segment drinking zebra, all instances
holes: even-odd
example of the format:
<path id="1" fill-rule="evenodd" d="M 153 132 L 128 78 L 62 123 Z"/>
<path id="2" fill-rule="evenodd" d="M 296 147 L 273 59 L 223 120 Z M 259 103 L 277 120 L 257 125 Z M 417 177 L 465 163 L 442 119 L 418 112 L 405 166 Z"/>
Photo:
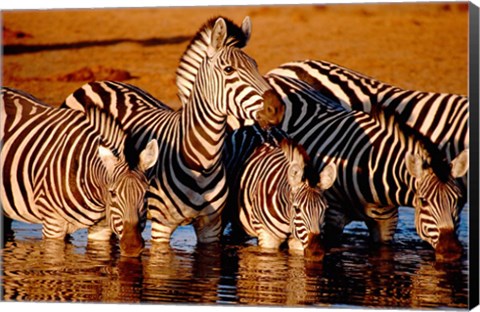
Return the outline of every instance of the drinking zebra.
<path id="1" fill-rule="evenodd" d="M 2 179 L 0 194 L 3 212 L 8 218 L 25 222 L 42 224 L 43 238 L 61 239 L 79 229 L 94 226 L 97 230 L 89 232 L 88 239 L 107 240 L 113 232 L 119 237 L 121 254 L 125 256 L 138 256 L 141 252 L 144 244 L 141 233 L 145 225 L 145 211 L 143 205 L 148 183 L 147 173 L 157 160 L 157 144 L 155 140 L 150 141 L 142 152 L 137 154 L 135 159 L 127 159 L 129 152 L 125 144 L 126 136 L 114 119 L 94 108 L 90 108 L 85 114 L 69 109 L 54 108 L 42 103 L 29 94 L 9 88 L 2 88 L 1 96 L 2 100 L 1 112 L 2 126 L 0 136 L 2 144 L 1 155 Z"/>
<path id="2" fill-rule="evenodd" d="M 286 106 L 285 117 L 280 126 L 292 139 L 304 146 L 311 158 L 314 166 L 318 172 L 328 163 L 333 161 L 337 165 L 338 173 L 334 187 L 325 192 L 329 205 L 326 215 L 325 235 L 329 240 L 339 237 L 345 225 L 354 220 L 362 220 L 366 222 L 373 240 L 377 242 L 387 242 L 392 239 L 398 218 L 398 206 L 414 207 L 416 211 L 415 218 L 416 229 L 419 236 L 434 247 L 440 260 L 461 256 L 461 246 L 455 234 L 459 219 L 459 214 L 466 199 L 462 197 L 459 185 L 455 178 L 462 177 L 468 169 L 468 149 L 464 150 L 453 161 L 448 162 L 434 144 L 403 124 L 397 121 L 397 117 L 380 110 L 372 111 L 373 116 L 360 111 L 336 111 L 317 105 L 316 115 L 304 114 L 301 121 L 294 120 L 292 111 L 303 111 L 313 103 L 305 102 L 304 88 L 299 86 L 298 80 L 284 76 L 270 74 L 266 77 L 269 83 L 279 95 Z"/>
<path id="3" fill-rule="evenodd" d="M 266 76 L 273 75 L 291 77 L 305 83 L 311 88 L 319 92 L 330 100 L 341 104 L 344 108 L 363 111 L 369 113 L 379 109 L 397 116 L 397 120 L 420 134 L 437 146 L 439 150 L 445 152 L 449 162 L 469 146 L 468 109 L 468 100 L 465 96 L 454 94 L 426 92 L 402 89 L 374 79 L 352 70 L 326 61 L 316 60 L 305 60 L 286 63 L 270 71 Z"/>
<path id="4" fill-rule="evenodd" d="M 312 176 L 308 158 L 302 147 L 281 135 L 276 137 L 282 138 L 280 142 L 266 138 L 264 143 L 255 148 L 251 154 L 236 170 L 229 168 L 228 172 L 236 172 L 238 176 L 229 180 L 234 204 L 225 209 L 233 209 L 232 222 L 239 222 L 246 233 L 253 237 L 257 237 L 259 246 L 263 248 L 279 248 L 281 244 L 288 239 L 289 250 L 304 252 L 305 256 L 313 260 L 319 260 L 323 258 L 324 252 L 320 239 L 320 228 L 324 218 L 327 203 L 323 195 L 323 191 L 331 187 L 336 177 L 336 169 L 334 164 L 326 166 L 318 176 Z M 236 142 L 236 137 L 242 137 L 244 132 L 250 129 L 240 129 L 232 134 L 231 140 Z M 227 149 L 225 154 L 232 158 L 239 156 Z M 259 136 L 266 137 L 261 132 L 257 132 Z"/>
<path id="5" fill-rule="evenodd" d="M 441 120 L 452 122 L 445 129 L 453 125 L 460 130 L 449 133 L 442 131 L 444 138 L 433 142 L 431 132 L 427 131 L 428 123 L 422 126 L 420 118 L 425 112 L 416 117 L 419 109 L 428 108 L 422 101 L 401 102 L 407 109 L 397 109 L 397 114 L 389 114 L 388 110 L 378 109 L 369 110 L 370 105 L 374 108 L 379 108 L 371 103 L 381 103 L 385 106 L 395 107 L 394 101 L 388 101 L 386 96 L 368 101 L 368 97 L 362 98 L 366 111 L 371 111 L 371 116 L 362 112 L 342 113 L 350 102 L 339 96 L 329 96 L 318 91 L 323 89 L 308 79 L 308 75 L 298 75 L 286 73 L 281 69 L 270 71 L 265 77 L 285 105 L 285 113 L 280 128 L 307 149 L 318 170 L 330 159 L 337 159 L 337 167 L 342 178 L 336 178 L 336 188 L 329 190 L 325 194 L 335 194 L 334 189 L 343 188 L 345 192 L 354 192 L 353 199 L 347 194 L 330 195 L 330 201 L 346 202 L 349 206 L 352 201 L 355 208 L 334 217 L 341 209 L 329 209 L 327 213 L 327 221 L 330 225 L 331 238 L 336 238 L 346 224 L 355 219 L 366 220 L 374 241 L 386 242 L 392 239 L 397 222 L 399 205 L 415 207 L 417 212 L 416 225 L 420 237 L 428 242 L 437 250 L 438 258 L 460 255 L 461 246 L 454 233 L 443 235 L 441 246 L 452 246 L 451 252 L 446 252 L 440 247 L 436 248 L 443 219 L 452 221 L 445 227 L 454 232 L 458 225 L 458 215 L 466 199 L 466 178 L 458 182 L 451 181 L 453 176 L 465 177 L 463 169 L 468 168 L 468 129 L 466 123 L 465 99 L 460 96 L 445 96 L 452 102 L 460 104 L 451 106 L 456 117 L 447 120 L 443 114 Z M 432 190 L 423 195 L 420 184 L 433 185 L 435 180 L 409 174 L 405 164 L 409 154 L 415 159 L 422 159 L 426 167 L 434 168 L 426 170 L 427 176 L 441 176 L 441 187 L 436 193 Z M 183 69 L 181 63 L 177 72 L 177 83 L 180 98 L 188 98 L 193 85 L 184 77 L 195 76 L 198 68 L 198 62 L 188 60 L 187 70 Z M 356 73 L 345 71 L 353 82 L 344 77 L 332 80 L 338 83 L 347 80 L 346 86 L 366 81 L 359 89 L 367 95 L 381 83 Z M 417 209 L 420 204 L 417 198 L 441 196 L 445 194 L 446 202 L 432 202 L 421 210 Z M 403 159 L 397 152 L 397 163 L 391 158 L 385 162 L 385 166 L 380 166 L 380 160 L 390 157 L 391 153 L 386 151 L 384 143 L 390 140 L 395 152 L 402 151 Z M 195 55 L 204 55 L 207 41 L 197 38 Z M 365 179 L 356 181 L 347 176 L 338 157 L 345 157 L 342 161 L 350 166 L 349 175 Z M 438 98 L 433 94 L 424 94 L 405 90 L 405 94 L 427 97 Z M 243 123 L 230 117 L 227 122 L 234 128 Z M 357 171 L 376 173 L 376 179 L 366 180 L 368 176 Z M 427 149 L 422 145 L 426 145 L 435 158 L 433 163 Z M 443 160 L 436 160 L 446 154 L 448 164 Z M 449 165 L 455 165 L 458 170 L 449 171 Z M 395 192 L 389 183 L 394 183 L 399 190 Z M 254 143 L 255 139 L 247 137 L 246 142 Z M 344 150 L 338 145 L 340 141 L 344 143 Z M 358 181 L 366 183 L 362 188 Z M 410 125 L 409 120 L 418 120 Z M 366 193 L 365 198 L 361 193 L 363 189 Z M 376 157 L 372 154 L 384 152 Z M 403 139 L 396 142 L 395 137 Z M 348 153 L 348 149 L 357 151 Z M 322 152 L 325 159 L 321 160 Z M 397 172 L 392 171 L 396 166 Z M 405 99 L 399 95 L 398 99 Z"/>
<path id="6" fill-rule="evenodd" d="M 252 124 L 256 121 L 263 125 L 280 123 L 283 113 L 283 107 L 266 82 L 259 73 L 255 62 L 241 50 L 248 40 L 251 32 L 250 20 L 246 17 L 241 28 L 227 19 L 220 17 L 208 21 L 199 31 L 195 37 L 208 35 L 209 39 L 205 56 L 199 65 L 198 72 L 192 85 L 192 92 L 180 110 L 174 111 L 145 92 L 128 84 L 113 82 L 95 82 L 87 84 L 77 90 L 66 99 L 63 106 L 82 111 L 92 106 L 98 107 L 114 116 L 123 127 L 131 136 L 136 150 L 141 149 L 151 137 L 159 141 L 159 157 L 148 195 L 148 207 L 152 220 L 152 241 L 164 243 L 169 242 L 171 234 L 178 226 L 193 223 L 198 240 L 201 244 L 220 240 L 221 224 L 221 213 L 227 199 L 228 191 L 222 159 L 222 150 L 225 138 L 227 119 L 229 115 Z M 233 40 L 232 34 L 238 36 L 240 40 Z"/>
<path id="7" fill-rule="evenodd" d="M 440 119 L 446 125 L 440 130 L 432 131 L 433 123 L 421 123 L 429 102 L 425 103 L 417 99 L 435 99 L 437 107 L 446 104 L 438 99 L 444 96 L 412 91 L 407 91 L 396 99 L 403 101 L 395 105 L 394 91 L 402 91 L 393 87 L 383 97 L 375 98 L 374 89 L 382 83 L 345 69 L 346 76 L 339 79 L 332 79 L 336 84 L 346 80 L 345 87 L 361 83 L 359 94 L 373 94 L 371 99 L 365 95 L 362 99 L 362 109 L 371 112 L 371 116 L 361 112 L 352 112 L 350 117 L 342 117 L 346 112 L 341 113 L 351 102 L 339 95 L 330 97 L 318 91 L 323 89 L 309 79 L 307 74 L 295 76 L 295 73 L 285 73 L 282 68 L 270 72 L 265 76 L 285 105 L 285 115 L 279 127 L 307 148 L 312 158 L 318 161 L 322 150 L 326 146 L 334 147 L 332 153 L 344 153 L 344 163 L 362 164 L 364 172 L 376 172 L 377 180 L 366 181 L 375 196 L 367 195 L 373 203 L 367 207 L 368 202 L 354 202 L 353 217 L 348 219 L 343 216 L 331 219 L 331 224 L 341 219 L 340 230 L 352 219 L 366 219 L 375 241 L 388 241 L 392 238 L 397 221 L 397 207 L 401 205 L 419 207 L 415 194 L 420 188 L 414 185 L 429 179 L 414 179 L 413 175 L 406 173 L 406 155 L 410 152 L 421 155 L 427 165 L 431 157 L 423 145 L 427 145 L 436 158 L 445 155 L 450 164 L 468 168 L 468 129 L 466 122 L 468 115 L 465 108 L 468 104 L 463 96 L 445 95 L 453 117 L 443 114 Z M 455 185 L 455 187 L 442 189 L 439 194 L 446 191 L 447 203 L 435 203 L 432 209 L 423 209 L 421 215 L 434 214 L 433 230 L 427 231 L 421 227 L 427 224 L 417 218 L 417 232 L 435 248 L 438 242 L 438 234 L 442 217 L 453 221 L 453 228 L 457 228 L 458 216 L 466 197 L 466 185 L 465 172 L 457 170 L 450 172 L 455 176 L 463 177 L 458 183 L 450 181 L 452 177 L 438 172 L 449 172 L 447 163 L 436 160 L 429 165 L 436 167 L 428 175 L 442 175 L 442 185 Z M 404 138 L 400 142 L 392 139 L 397 151 L 401 151 L 405 154 L 403 159 L 397 157 L 399 162 L 387 162 L 384 171 L 376 163 L 372 155 L 367 157 L 368 153 L 380 152 L 385 149 L 380 139 L 385 132 L 387 141 L 396 135 Z M 198 63 L 189 58 L 183 68 L 181 63 L 177 72 L 177 83 L 180 98 L 188 98 L 193 85 L 184 77 L 195 76 L 198 70 Z M 410 178 L 400 179 L 401 189 L 398 193 L 408 194 L 407 198 L 394 195 L 378 197 L 376 188 L 393 193 L 387 182 L 397 181 L 388 170 L 392 170 L 389 166 L 396 166 L 403 175 Z M 441 245 L 453 245 L 451 254 L 459 256 L 460 244 L 454 234 L 450 235 L 445 234 L 442 240 L 449 242 Z M 337 188 L 344 182 L 345 190 L 359 193 L 360 185 L 352 181 L 347 184 L 346 173 L 342 172 L 343 179 L 337 179 Z M 205 55 L 207 40 L 197 37 L 195 55 Z M 366 153 L 360 158 L 362 154 L 348 153 L 337 145 L 340 139 L 348 146 L 356 145 L 357 151 Z M 396 114 L 390 114 L 388 109 L 380 109 L 373 103 L 384 103 L 381 105 L 398 108 Z M 234 128 L 243 123 L 230 117 L 227 122 Z M 374 139 L 370 139 L 368 129 L 362 129 L 367 125 L 377 129 L 372 135 Z M 349 141 L 345 134 L 345 129 L 352 136 Z M 392 209 L 376 209 L 375 206 L 390 207 Z M 439 258 L 443 257 L 441 247 L 438 248 Z M 341 94 L 337 85 L 331 89 Z M 325 146 L 315 146 L 325 139 Z M 404 139 L 409 142 L 415 142 L 405 147 Z M 374 168 L 368 168 L 368 157 Z M 381 172 L 389 178 L 382 181 Z M 335 155 L 325 155 L 326 161 Z M 393 133 L 388 132 L 389 127 L 393 127 Z M 357 174 L 352 166 L 351 174 Z M 332 194 L 334 190 L 328 190 L 326 194 Z M 369 211 L 370 216 L 365 214 L 364 209 Z M 457 130 L 448 132 L 454 126 Z M 281 83 L 286 78 L 288 84 Z M 335 209 L 329 209 L 331 215 Z M 344 200 L 340 195 L 337 200 Z M 350 105 L 358 109 L 358 105 Z M 412 98 L 404 95 L 417 96 Z M 394 182 L 398 188 L 399 182 Z M 338 166 L 340 174 L 342 168 Z"/>

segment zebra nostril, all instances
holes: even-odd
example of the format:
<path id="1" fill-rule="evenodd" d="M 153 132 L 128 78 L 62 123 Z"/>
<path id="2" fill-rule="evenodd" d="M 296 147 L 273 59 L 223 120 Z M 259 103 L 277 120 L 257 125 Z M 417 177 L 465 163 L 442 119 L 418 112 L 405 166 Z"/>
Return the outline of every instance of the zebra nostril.
<path id="1" fill-rule="evenodd" d="M 270 106 L 268 107 L 267 108 L 267 112 L 269 116 L 274 116 L 276 113 L 276 109 L 274 107 Z"/>
<path id="2" fill-rule="evenodd" d="M 459 259 L 462 255 L 463 248 L 458 239 L 453 229 L 447 229 L 449 230 L 444 230 L 440 232 L 440 236 L 435 251 L 437 261 L 453 261 Z"/>

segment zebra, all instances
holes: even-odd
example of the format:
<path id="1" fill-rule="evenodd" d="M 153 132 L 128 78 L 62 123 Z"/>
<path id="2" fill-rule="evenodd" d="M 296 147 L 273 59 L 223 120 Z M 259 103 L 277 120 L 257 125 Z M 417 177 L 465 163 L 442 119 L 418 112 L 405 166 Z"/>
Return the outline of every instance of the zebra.
<path id="1" fill-rule="evenodd" d="M 239 222 L 246 233 L 253 237 L 257 237 L 259 246 L 263 248 L 278 249 L 283 242 L 288 239 L 289 250 L 293 252 L 303 252 L 308 259 L 319 260 L 323 259 L 324 251 L 320 239 L 320 227 L 323 221 L 327 204 L 322 192 L 332 186 L 336 176 L 336 169 L 334 164 L 327 165 L 317 178 L 312 176 L 307 155 L 303 148 L 282 134 L 275 137 L 281 137 L 281 141 L 267 139 L 250 153 L 245 150 L 245 154 L 251 154 L 236 170 L 228 168 L 227 172 L 236 172 L 237 177 L 229 179 L 229 183 L 238 187 L 231 187 L 232 202 L 236 201 L 238 205 L 231 205 L 228 209 L 236 209 L 236 217 L 231 222 Z M 236 131 L 231 135 L 230 140 L 235 143 L 237 137 L 241 139 L 249 129 L 243 128 Z M 225 154 L 232 158 L 238 156 L 228 149 Z M 258 132 L 257 136 L 266 137 Z"/>
<path id="2" fill-rule="evenodd" d="M 455 163 L 461 167 L 468 167 L 468 129 L 467 125 L 468 115 L 466 108 L 468 103 L 465 97 L 454 95 L 444 95 L 411 91 L 400 92 L 399 88 L 394 87 L 377 99 L 374 91 L 381 83 L 358 73 L 342 69 L 346 75 L 331 80 L 339 84 L 343 81 L 347 81 L 344 85 L 361 92 L 357 94 L 368 94 L 361 98 L 364 107 L 351 104 L 346 96 L 342 98 L 340 89 L 336 84 L 331 87 L 336 96 L 325 94 L 324 89 L 306 74 L 297 75 L 281 68 L 271 71 L 264 76 L 285 105 L 284 117 L 279 127 L 295 140 L 301 143 L 306 142 L 306 147 L 314 160 L 321 150 L 310 144 L 318 143 L 320 129 L 325 126 L 330 132 L 325 139 L 330 140 L 332 147 L 337 139 L 347 140 L 342 134 L 343 129 L 348 129 L 348 122 L 353 123 L 352 133 L 358 136 L 356 144 L 361 153 L 360 145 L 364 144 L 364 151 L 373 150 L 376 144 L 381 144 L 378 134 L 373 141 L 362 128 L 366 125 L 376 124 L 383 132 L 376 130 L 377 133 L 388 133 L 387 117 L 391 115 L 393 119 L 389 119 L 394 126 L 393 132 L 400 137 L 402 132 L 407 132 L 407 141 L 416 142 L 415 146 L 425 161 L 427 166 L 430 157 L 424 148 L 418 148 L 422 142 L 428 146 L 435 156 L 446 155 L 447 161 L 451 166 Z M 376 216 L 376 219 L 387 219 L 379 229 L 376 221 L 362 213 L 363 207 L 357 207 L 355 215 L 370 219 L 369 226 L 374 240 L 388 242 L 392 238 L 397 220 L 397 205 L 419 207 L 418 202 L 413 195 L 418 189 L 411 180 L 402 191 L 409 194 L 408 198 L 392 200 L 375 198 L 377 205 L 385 205 L 384 200 L 393 209 L 385 209 L 384 216 L 391 215 L 391 218 Z M 456 207 L 449 217 L 449 206 L 462 205 L 467 196 L 465 174 L 460 170 L 450 172 L 461 177 L 459 184 L 451 181 L 451 176 L 439 174 L 444 178 L 441 185 L 456 185 L 451 188 L 446 188 L 451 196 L 448 204 L 443 203 L 441 207 L 422 210 L 427 215 L 440 209 L 440 215 L 436 215 L 435 223 L 445 215 L 455 221 L 453 228 L 457 228 L 459 210 L 463 207 Z M 450 113 L 453 117 L 446 118 L 447 114 L 442 115 L 441 120 L 447 124 L 440 130 L 433 130 L 434 123 L 421 123 L 429 103 L 428 99 L 435 99 L 437 108 L 449 104 Z M 182 68 L 182 62 L 177 71 L 177 86 L 179 90 L 179 97 L 188 98 L 193 85 L 184 77 L 195 76 L 198 70 L 198 63 L 190 59 L 186 70 Z M 435 248 L 438 243 L 438 227 L 428 233 L 420 234 L 424 218 L 417 217 L 417 232 Z M 205 55 L 207 42 L 197 37 L 195 55 Z M 442 168 L 448 167 L 445 163 L 436 161 L 432 164 L 435 169 L 429 174 L 436 176 L 440 171 L 449 172 L 435 167 L 439 163 Z M 443 240 L 453 242 L 453 255 L 460 249 L 458 239 L 454 237 Z M 233 117 L 228 119 L 228 123 L 234 128 L 243 124 Z M 379 103 L 392 109 L 396 107 L 396 113 L 392 114 L 388 109 L 381 109 L 374 103 Z M 345 116 L 352 106 L 363 111 L 349 113 L 353 116 Z M 358 163 L 359 156 L 354 153 L 345 154 Z M 340 215 L 341 224 L 338 228 L 342 229 L 348 221 Z M 396 100 L 402 100 L 400 104 L 396 104 L 394 94 L 398 91 L 400 95 Z M 308 129 L 313 127 L 316 135 L 310 135 Z M 345 185 L 346 189 L 355 189 L 354 184 Z M 337 129 L 328 125 L 329 120 L 337 125 Z M 378 212 L 379 209 L 365 207 L 366 210 Z M 343 180 L 336 178 L 337 189 Z M 345 143 L 354 144 L 355 137 Z M 245 140 L 251 145 L 255 138 Z M 406 166 L 401 166 L 401 172 L 405 173 Z M 334 224 L 336 218 L 330 218 L 330 223 Z M 450 127 L 454 127 L 458 130 L 449 132 Z M 408 152 L 404 145 L 399 150 Z M 382 185 L 371 185 L 373 190 Z M 384 118 L 376 119 L 377 113 Z M 342 166 L 337 166 L 340 175 Z M 439 258 L 443 257 L 442 252 L 438 252 Z M 285 78 L 289 84 L 283 84 Z M 332 189 L 325 193 L 333 193 Z M 371 112 L 368 116 L 364 111 Z M 399 161 L 405 163 L 405 158 Z M 339 134 L 333 130 L 340 130 Z M 336 211 L 329 208 L 329 212 Z M 354 206 L 360 203 L 355 201 Z M 460 193 L 456 187 L 460 187 Z M 413 176 L 409 175 L 412 181 Z"/>
<path id="3" fill-rule="evenodd" d="M 94 240 L 108 240 L 113 232 L 119 237 L 121 254 L 130 257 L 139 256 L 144 246 L 144 242 L 141 233 L 145 225 L 144 199 L 148 185 L 148 170 L 156 163 L 158 146 L 156 140 L 151 140 L 134 161 L 127 161 L 126 136 L 114 119 L 96 109 L 91 109 L 85 114 L 73 110 L 50 107 L 26 92 L 2 86 L 1 125 L 0 137 L 2 146 L 1 152 L 2 180 L 0 191 L 1 204 L 6 218 L 24 222 L 42 224 L 42 236 L 46 239 L 62 239 L 79 229 L 91 227 L 96 229 L 89 232 L 88 238 Z"/>
<path id="4" fill-rule="evenodd" d="M 330 100 L 338 103 L 348 110 L 358 110 L 375 115 L 373 111 L 379 109 L 396 116 L 398 121 L 430 140 L 441 151 L 445 153 L 449 162 L 469 147 L 469 130 L 468 121 L 469 117 L 468 100 L 466 96 L 455 94 L 427 92 L 403 89 L 372 78 L 352 70 L 324 60 L 304 60 L 285 63 L 276 68 L 269 71 L 266 75 L 283 76 L 294 78 L 306 84 L 311 88 L 317 91 Z M 466 197 L 467 181 L 465 176 L 461 181 L 463 192 Z"/>
<path id="5" fill-rule="evenodd" d="M 222 162 L 222 150 L 226 132 L 227 117 L 231 116 L 251 124 L 256 121 L 263 126 L 278 124 L 283 117 L 283 106 L 258 71 L 255 61 L 244 53 L 241 49 L 247 42 L 251 32 L 251 25 L 248 16 L 244 21 L 241 28 L 226 18 L 218 17 L 209 20 L 199 31 L 196 36 L 205 36 L 207 28 L 209 40 L 205 56 L 200 64 L 188 99 L 179 110 L 174 111 L 141 89 L 124 83 L 103 81 L 88 83 L 68 96 L 62 106 L 82 111 L 92 106 L 98 107 L 114 116 L 131 137 L 136 150 L 141 149 L 149 138 L 155 138 L 160 142 L 158 160 L 148 193 L 148 210 L 152 220 L 151 240 L 156 243 L 168 243 L 174 230 L 181 225 L 193 224 L 198 242 L 203 243 L 219 242 L 221 234 L 221 213 L 225 205 L 228 193 L 224 166 Z M 239 40 L 232 40 L 233 36 L 238 36 Z"/>
<path id="6" fill-rule="evenodd" d="M 455 233 L 459 220 L 459 214 L 465 200 L 456 179 L 465 175 L 468 168 L 468 148 L 451 161 L 445 158 L 443 153 L 436 146 L 419 134 L 397 120 L 397 116 L 388 114 L 381 110 L 371 111 L 374 116 L 360 111 L 334 110 L 316 104 L 317 111 L 315 115 L 305 114 L 303 119 L 295 121 L 295 111 L 303 110 L 305 106 L 312 106 L 312 102 L 305 102 L 304 90 L 296 79 L 269 73 L 267 80 L 281 98 L 285 106 L 285 117 L 279 127 L 306 149 L 318 173 L 325 164 L 334 161 L 338 170 L 334 186 L 325 192 L 329 205 L 325 219 L 325 235 L 330 241 L 339 237 L 345 225 L 354 220 L 361 220 L 365 221 L 373 241 L 383 243 L 392 241 L 398 218 L 398 206 L 407 206 L 416 208 L 415 221 L 417 233 L 435 249 L 439 260 L 455 258 L 461 256 L 461 246 Z"/>

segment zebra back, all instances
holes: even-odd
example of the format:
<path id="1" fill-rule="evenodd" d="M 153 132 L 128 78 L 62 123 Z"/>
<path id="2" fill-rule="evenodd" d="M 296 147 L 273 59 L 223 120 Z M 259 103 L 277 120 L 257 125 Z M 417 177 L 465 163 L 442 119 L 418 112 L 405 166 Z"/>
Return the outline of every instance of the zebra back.
<path id="1" fill-rule="evenodd" d="M 298 84 L 305 83 L 315 90 L 331 100 L 340 103 L 344 108 L 372 113 L 376 110 L 381 110 L 398 117 L 398 121 L 427 138 L 441 150 L 447 153 L 447 157 L 452 160 L 469 146 L 468 113 L 468 99 L 463 95 L 406 90 L 390 85 L 357 72 L 330 62 L 318 60 L 306 60 L 286 63 L 270 71 L 266 76 L 272 76 L 276 75 L 294 78 L 298 80 Z M 300 117 L 299 113 L 295 114 Z"/>

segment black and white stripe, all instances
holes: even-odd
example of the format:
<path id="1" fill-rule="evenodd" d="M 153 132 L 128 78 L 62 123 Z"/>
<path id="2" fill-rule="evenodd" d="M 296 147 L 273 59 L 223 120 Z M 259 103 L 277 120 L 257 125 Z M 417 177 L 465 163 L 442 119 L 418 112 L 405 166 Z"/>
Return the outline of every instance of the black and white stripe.
<path id="1" fill-rule="evenodd" d="M 228 208 L 236 210 L 238 220 L 232 220 L 232 222 L 239 222 L 246 233 L 253 237 L 257 237 L 259 246 L 266 248 L 279 248 L 280 244 L 287 240 L 290 250 L 304 251 L 307 256 L 315 256 L 320 260 L 323 256 L 323 249 L 320 244 L 320 229 L 327 206 L 323 191 L 332 185 L 336 174 L 335 165 L 327 166 L 320 176 L 310 177 L 312 168 L 308 165 L 308 157 L 302 147 L 285 138 L 285 134 L 275 135 L 276 139 L 270 140 L 266 134 L 257 129 L 254 138 L 265 138 L 264 142 L 258 146 L 250 153 L 250 146 L 242 145 L 242 155 L 252 154 L 235 168 L 227 168 L 229 172 L 237 174 L 229 179 L 232 195 L 236 203 Z M 236 159 L 238 150 L 227 148 L 235 146 L 245 136 L 244 131 L 251 132 L 251 129 L 244 128 L 236 131 L 231 137 L 232 144 L 226 144 L 227 163 L 234 164 L 228 158 Z"/>
<path id="2" fill-rule="evenodd" d="M 267 80 L 279 95 L 286 106 L 285 115 L 281 128 L 306 149 L 312 160 L 314 166 L 319 172 L 325 164 L 332 161 L 337 165 L 338 175 L 333 189 L 326 192 L 330 207 L 327 212 L 326 221 L 330 238 L 336 238 L 347 223 L 353 220 L 362 220 L 366 222 L 374 240 L 384 242 L 392 239 L 398 216 L 397 207 L 402 206 L 414 207 L 426 215 L 434 224 L 427 233 L 418 234 L 435 248 L 438 243 L 436 237 L 442 228 L 438 223 L 440 219 L 451 220 L 449 230 L 454 232 L 458 219 L 459 211 L 464 202 L 455 177 L 466 173 L 459 170 L 451 175 L 449 162 L 443 159 L 442 154 L 435 146 L 397 120 L 396 116 L 387 114 L 382 111 L 373 111 L 374 116 L 358 111 L 335 111 L 316 105 L 319 110 L 316 115 L 307 115 L 299 122 L 295 117 L 313 103 L 304 101 L 303 90 L 296 79 L 269 73 Z M 421 175 L 414 175 L 407 167 L 408 157 L 415 157 L 426 168 Z M 426 196 L 444 198 L 444 201 L 431 201 L 426 209 L 420 210 L 418 199 Z M 460 162 L 467 168 L 466 152 L 462 152 L 452 163 Z M 423 227 L 426 218 L 418 217 L 417 229 Z M 437 181 L 435 188 L 430 188 L 427 196 L 423 190 L 432 185 L 433 181 Z M 460 245 L 455 237 L 455 246 Z"/>
<path id="3" fill-rule="evenodd" d="M 277 75 L 291 77 L 303 82 L 323 95 L 333 101 L 340 103 L 344 108 L 363 111 L 369 113 L 379 109 L 397 116 L 397 120 L 427 138 L 441 150 L 446 153 L 448 160 L 452 160 L 469 146 L 468 109 L 468 100 L 466 96 L 454 94 L 426 92 L 404 89 L 390 85 L 349 69 L 330 62 L 319 60 L 305 60 L 286 63 L 270 71 L 267 75 Z"/>
<path id="4" fill-rule="evenodd" d="M 222 152 L 228 116 L 251 123 L 258 121 L 263 124 L 278 123 L 281 117 L 265 112 L 264 105 L 281 105 L 276 98 L 271 99 L 271 89 L 259 73 L 255 62 L 236 45 L 232 45 L 231 30 L 236 29 L 235 34 L 242 33 L 244 46 L 250 34 L 249 27 L 244 25 L 242 30 L 225 18 L 216 18 L 207 22 L 196 37 L 209 36 L 206 52 L 199 66 L 191 86 L 191 92 L 180 110 L 174 111 L 145 92 L 130 85 L 114 82 L 93 82 L 82 87 L 66 99 L 64 106 L 80 110 L 93 106 L 99 107 L 113 115 L 131 136 L 135 149 L 141 149 L 150 138 L 156 138 L 159 142 L 159 158 L 148 196 L 148 207 L 152 220 L 152 240 L 156 242 L 169 242 L 171 234 L 178 226 L 193 223 L 199 242 L 206 243 L 219 240 L 221 229 L 221 214 L 228 194 L 222 157 Z"/>
<path id="5" fill-rule="evenodd" d="M 0 135 L 2 144 L 1 155 L 2 179 L 0 196 L 4 214 L 9 218 L 25 222 L 43 224 L 42 233 L 45 238 L 62 238 L 78 229 L 95 226 L 97 230 L 88 234 L 91 239 L 109 239 L 112 232 L 119 236 L 122 255 L 137 256 L 143 248 L 141 232 L 145 224 L 145 215 L 143 203 L 148 183 L 145 173 L 155 163 L 157 146 L 155 141 L 149 143 L 144 151 L 138 155 L 135 163 L 128 164 L 124 154 L 125 135 L 114 119 L 96 109 L 89 109 L 86 114 L 67 109 L 54 108 L 40 102 L 32 96 L 23 92 L 8 88 L 2 88 L 1 99 L 2 129 Z"/>
<path id="6" fill-rule="evenodd" d="M 353 71 L 328 62 L 307 60 L 285 64 L 269 72 L 265 77 L 281 97 L 285 105 L 285 115 L 281 128 L 307 148 L 314 159 L 320 157 L 324 152 L 322 163 L 335 159 L 337 153 L 343 153 L 345 164 L 354 162 L 356 167 L 351 167 L 352 172 L 387 172 L 393 166 L 402 169 L 395 173 L 384 173 L 384 178 L 376 182 L 364 180 L 368 187 L 364 188 L 366 200 L 359 205 L 358 199 L 363 197 L 359 181 L 350 180 L 343 172 L 344 189 L 356 193 L 357 200 L 353 215 L 346 217 L 344 213 L 335 219 L 340 229 L 351 220 L 359 218 L 368 221 L 374 240 L 387 241 L 392 238 L 397 222 L 397 209 L 399 205 L 414 206 L 413 194 L 416 190 L 409 181 L 392 178 L 392 174 L 406 174 L 405 159 L 394 158 L 398 160 L 380 167 L 382 157 L 375 159 L 368 154 L 383 152 L 386 158 L 400 151 L 405 152 L 412 152 L 421 154 L 427 162 L 430 157 L 422 144 L 429 145 L 436 157 L 446 156 L 447 162 L 454 163 L 454 157 L 464 158 L 466 154 L 464 150 L 468 149 L 468 101 L 464 96 L 403 90 L 386 84 Z M 444 202 L 434 209 L 458 222 L 459 205 L 466 200 L 466 178 L 464 174 L 459 181 L 461 193 L 453 192 L 448 203 Z M 179 83 L 180 93 L 188 94 L 190 85 Z M 434 233 L 422 237 L 435 246 Z M 358 113 L 334 113 L 343 110 L 347 111 L 358 110 L 371 114 Z M 339 199 L 345 196 L 347 203 L 353 199 L 347 194 L 337 194 Z M 240 124 L 237 120 L 229 119 L 229 124 L 234 127 Z M 400 137 L 390 142 L 379 140 L 383 136 L 387 138 Z M 455 206 L 453 214 L 449 214 L 449 206 Z M 390 148 L 389 144 L 394 144 L 392 151 L 382 152 Z M 339 142 L 352 149 L 341 148 Z M 443 184 L 455 182 L 443 180 Z M 330 209 L 332 216 L 337 210 Z M 378 196 L 376 188 L 381 188 Z M 395 187 L 399 190 L 393 195 Z M 405 146 L 405 140 L 411 142 Z M 251 138 L 245 142 L 256 140 Z M 318 143 L 327 140 L 322 144 Z"/>

